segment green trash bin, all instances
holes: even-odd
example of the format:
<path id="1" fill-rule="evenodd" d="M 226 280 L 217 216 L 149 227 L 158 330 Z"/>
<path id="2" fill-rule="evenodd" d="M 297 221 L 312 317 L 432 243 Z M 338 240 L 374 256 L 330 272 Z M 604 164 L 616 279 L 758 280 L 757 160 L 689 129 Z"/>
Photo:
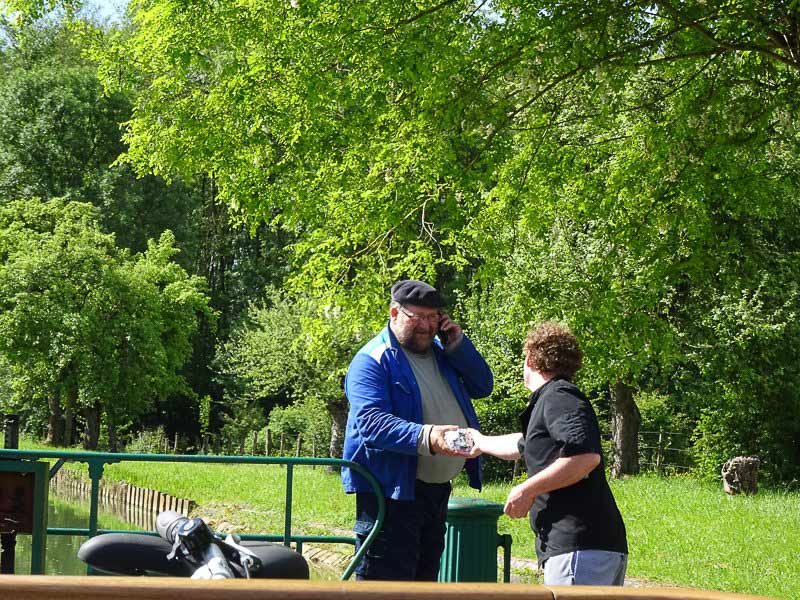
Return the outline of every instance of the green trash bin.
<path id="1" fill-rule="evenodd" d="M 450 498 L 448 505 L 446 527 L 445 546 L 440 563 L 439 582 L 497 582 L 497 547 L 504 546 L 504 582 L 510 581 L 510 556 L 511 536 L 497 534 L 497 522 L 504 509 L 502 504 L 476 498 Z"/>

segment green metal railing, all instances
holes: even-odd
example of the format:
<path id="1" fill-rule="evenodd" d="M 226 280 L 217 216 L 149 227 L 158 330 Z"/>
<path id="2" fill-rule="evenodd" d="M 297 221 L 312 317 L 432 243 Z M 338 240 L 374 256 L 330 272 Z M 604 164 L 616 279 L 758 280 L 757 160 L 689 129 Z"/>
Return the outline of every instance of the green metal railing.
<path id="1" fill-rule="evenodd" d="M 49 477 L 53 477 L 67 461 L 87 463 L 91 483 L 89 528 L 47 528 L 46 533 L 52 535 L 75 535 L 92 537 L 100 533 L 111 533 L 119 530 L 99 530 L 97 526 L 100 482 L 106 465 L 124 462 L 165 462 L 282 465 L 286 467 L 286 481 L 284 531 L 282 535 L 252 534 L 240 535 L 244 540 L 282 541 L 287 547 L 294 541 L 298 552 L 302 552 L 303 542 L 356 544 L 354 538 L 344 536 L 292 535 L 291 521 L 292 515 L 292 491 L 295 465 L 349 467 L 365 477 L 373 489 L 378 500 L 378 513 L 375 525 L 341 576 L 343 581 L 350 577 L 382 527 L 385 514 L 385 501 L 379 484 L 372 474 L 363 466 L 353 462 L 340 459 L 326 458 L 236 456 L 139 454 L 30 450 L 18 450 L 0 449 L 0 460 L 39 460 L 56 459 L 56 463 L 50 468 Z M 32 548 L 34 554 L 42 549 Z M 158 535 L 153 531 L 148 531 L 149 535 Z"/>

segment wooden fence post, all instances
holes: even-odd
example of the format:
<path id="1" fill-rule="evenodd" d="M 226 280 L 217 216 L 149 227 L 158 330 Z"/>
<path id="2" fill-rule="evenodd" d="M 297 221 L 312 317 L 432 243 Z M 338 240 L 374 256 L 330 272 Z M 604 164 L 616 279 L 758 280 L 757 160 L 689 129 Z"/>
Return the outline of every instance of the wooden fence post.
<path id="1" fill-rule="evenodd" d="M 656 459 L 655 463 L 657 473 L 661 474 L 662 466 L 662 456 L 663 436 L 663 431 L 659 429 L 657 446 L 656 453 Z"/>

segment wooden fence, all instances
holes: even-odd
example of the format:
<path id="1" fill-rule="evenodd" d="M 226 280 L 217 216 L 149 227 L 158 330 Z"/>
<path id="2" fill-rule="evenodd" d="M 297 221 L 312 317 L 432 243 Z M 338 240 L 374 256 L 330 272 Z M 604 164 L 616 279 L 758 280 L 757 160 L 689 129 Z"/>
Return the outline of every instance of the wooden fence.
<path id="1" fill-rule="evenodd" d="M 172 510 L 187 516 L 196 506 L 196 502 L 192 500 L 173 496 L 149 488 L 132 485 L 126 482 L 108 482 L 101 479 L 98 500 L 100 505 L 113 508 L 115 513 L 126 520 L 145 530 L 155 530 L 155 517 L 164 510 Z M 51 488 L 63 495 L 85 498 L 90 497 L 91 485 L 89 481 L 81 477 L 80 473 L 61 468 L 51 480 Z"/>

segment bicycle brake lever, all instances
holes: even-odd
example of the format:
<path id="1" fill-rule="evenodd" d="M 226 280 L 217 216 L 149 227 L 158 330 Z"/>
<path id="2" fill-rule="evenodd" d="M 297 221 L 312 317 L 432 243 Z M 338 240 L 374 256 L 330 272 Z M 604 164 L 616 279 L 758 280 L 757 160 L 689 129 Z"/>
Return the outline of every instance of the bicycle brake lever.
<path id="1" fill-rule="evenodd" d="M 235 553 L 236 559 L 244 570 L 246 578 L 250 579 L 250 570 L 256 571 L 261 568 L 262 563 L 259 557 L 251 551 L 240 544 L 235 537 L 229 534 L 222 540 L 226 546 Z"/>
<path id="2" fill-rule="evenodd" d="M 173 560 L 177 558 L 177 551 L 181 548 L 182 542 L 179 536 L 175 536 L 175 539 L 171 551 L 167 556 L 167 560 Z"/>

